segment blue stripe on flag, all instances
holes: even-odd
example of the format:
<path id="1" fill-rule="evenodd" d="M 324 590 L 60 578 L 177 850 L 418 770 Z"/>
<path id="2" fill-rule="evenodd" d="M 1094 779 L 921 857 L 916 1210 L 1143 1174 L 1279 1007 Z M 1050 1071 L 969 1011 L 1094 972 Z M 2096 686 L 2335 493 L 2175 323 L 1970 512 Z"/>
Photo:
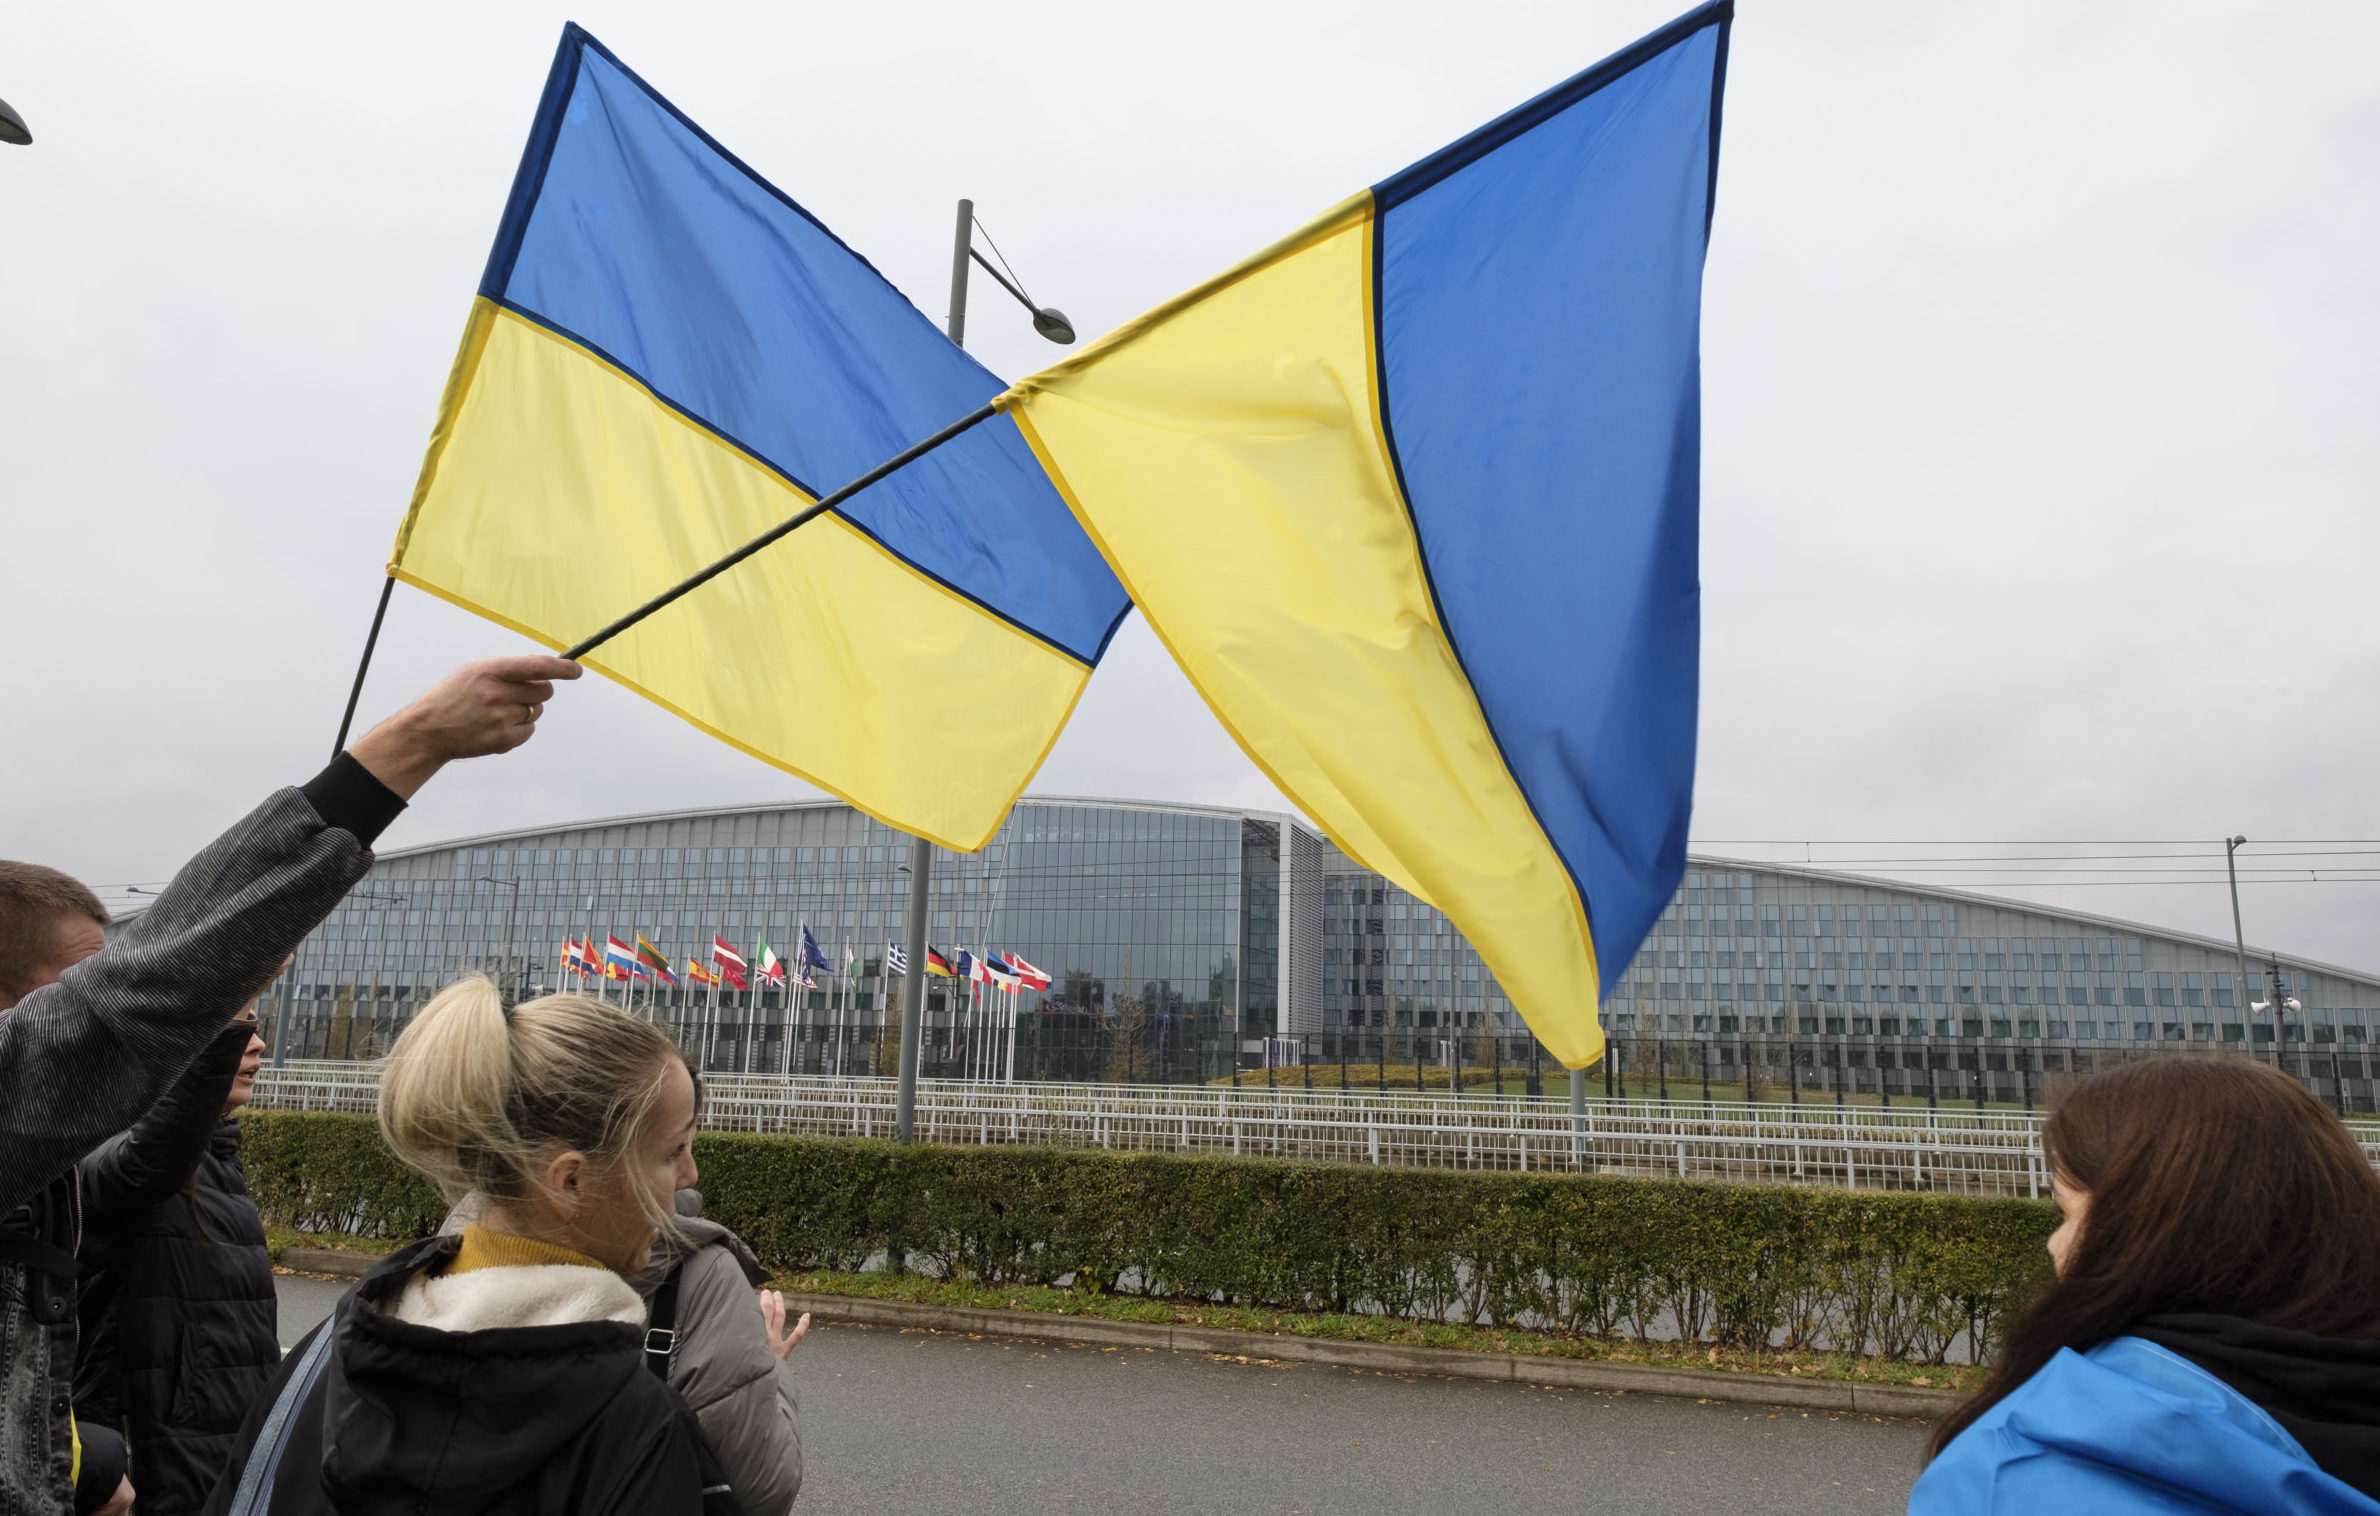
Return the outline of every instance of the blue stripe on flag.
<path id="1" fill-rule="evenodd" d="M 947 339 L 875 269 L 689 121 L 575 26 L 565 40 L 488 272 L 487 294 L 602 351 L 679 410 L 702 421 L 817 495 L 855 477 L 995 396 L 1004 383 Z M 846 504 L 842 514 L 922 571 L 1083 662 L 1095 662 L 1128 606 L 1120 586 L 1035 462 L 1013 421 L 1001 416 Z"/>
<path id="2" fill-rule="evenodd" d="M 1698 691 L 1699 306 L 1727 8 L 1718 5 L 1684 19 L 1659 49 L 1630 49 L 1626 69 L 1598 68 L 1556 91 L 1514 132 L 1494 128 L 1383 184 L 1375 279 L 1384 414 L 1441 617 L 1509 768 L 1586 900 L 1604 984 L 1615 982 L 1682 876 L 1692 787 Z"/>

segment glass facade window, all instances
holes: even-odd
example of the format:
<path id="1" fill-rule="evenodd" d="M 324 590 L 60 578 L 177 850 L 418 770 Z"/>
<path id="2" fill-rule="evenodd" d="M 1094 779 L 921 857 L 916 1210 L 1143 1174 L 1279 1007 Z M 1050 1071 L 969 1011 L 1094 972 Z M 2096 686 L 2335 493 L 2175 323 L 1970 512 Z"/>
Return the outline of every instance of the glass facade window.
<path id="1" fill-rule="evenodd" d="M 1293 818 L 1222 809 L 1027 799 L 981 854 L 937 856 L 932 938 L 944 951 L 1014 951 L 1051 975 L 1051 988 L 1009 1002 L 930 982 L 927 1069 L 965 1067 L 976 1022 L 1012 1012 L 1039 1037 L 1018 1038 L 1020 1077 L 1208 1079 L 1275 1060 L 1284 1041 L 1306 1058 L 1372 1057 L 1386 1033 L 1405 1063 L 1422 1028 L 1447 1058 L 1523 1058 L 1531 1039 L 1484 963 L 1442 914 L 1359 866 Z M 563 938 L 647 935 L 682 967 L 720 933 L 750 955 L 764 940 L 785 956 L 808 925 L 837 969 L 811 995 L 727 994 L 638 986 L 638 1005 L 682 1025 L 702 1024 L 714 1066 L 819 1071 L 823 1035 L 878 1037 L 885 997 L 884 946 L 903 933 L 907 840 L 841 804 L 818 803 L 598 822 L 390 854 L 305 944 L 276 1011 L 292 1024 L 294 1055 L 371 1055 L 440 984 L 476 968 L 531 992 L 557 987 Z M 1963 1039 L 2068 1047 L 2275 1046 L 2273 1017 L 2240 1004 L 2271 998 L 2263 967 L 2243 997 L 2230 943 L 2120 929 L 2022 904 L 1891 889 L 1865 881 L 1700 861 L 1632 962 L 1605 976 L 1603 1018 L 1617 1037 Z M 2380 978 L 2290 962 L 2278 972 L 2306 1012 L 2282 1022 L 2282 1052 L 2323 1066 L 2324 1098 L 2368 1110 L 2380 1069 L 2366 1058 Z M 1880 1046 L 1850 1064 L 1872 1081 L 1896 1066 Z"/>

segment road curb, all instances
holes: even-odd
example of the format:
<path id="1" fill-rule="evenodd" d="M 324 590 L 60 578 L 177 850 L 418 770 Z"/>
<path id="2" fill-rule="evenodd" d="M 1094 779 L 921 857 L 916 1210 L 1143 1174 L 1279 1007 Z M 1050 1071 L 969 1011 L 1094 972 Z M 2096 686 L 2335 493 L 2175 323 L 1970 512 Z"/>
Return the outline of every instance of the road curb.
<path id="1" fill-rule="evenodd" d="M 1484 1379 L 1607 1392 L 1630 1392 L 1709 1400 L 1919 1418 L 1938 1417 L 1964 1398 L 1955 1391 L 1756 1374 L 1623 1364 L 1539 1355 L 1516 1355 L 1061 1315 L 1051 1313 L 951 1307 L 849 1296 L 786 1292 L 787 1309 L 826 1320 L 1106 1346 L 1148 1348 L 1312 1363 L 1380 1372 Z"/>
<path id="2" fill-rule="evenodd" d="M 378 1255 L 359 1254 L 320 1249 L 290 1247 L 282 1250 L 274 1260 L 278 1267 L 297 1273 L 324 1275 L 345 1278 L 360 1278 L 381 1259 Z"/>
<path id="3" fill-rule="evenodd" d="M 1964 1398 L 1954 1391 L 1761 1374 L 1624 1364 L 1553 1356 L 1492 1353 L 1035 1312 L 953 1307 L 851 1296 L 787 1292 L 788 1308 L 826 1320 L 1074 1343 L 1265 1358 L 1392 1373 L 1498 1380 L 1605 1392 L 1625 1392 L 1917 1418 L 1938 1417 Z M 358 1279 L 379 1260 L 378 1256 L 293 1247 L 276 1257 L 279 1267 L 298 1273 Z"/>

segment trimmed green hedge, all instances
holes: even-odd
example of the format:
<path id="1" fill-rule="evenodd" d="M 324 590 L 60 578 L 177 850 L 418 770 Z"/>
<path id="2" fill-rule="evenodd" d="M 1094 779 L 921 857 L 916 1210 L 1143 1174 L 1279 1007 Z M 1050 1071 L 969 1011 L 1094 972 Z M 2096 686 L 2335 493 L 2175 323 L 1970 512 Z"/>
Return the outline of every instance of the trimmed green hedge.
<path id="1" fill-rule="evenodd" d="M 738 1230 L 771 1268 L 852 1270 L 895 1248 L 923 1271 L 995 1282 L 1054 1284 L 1292 1311 L 1377 1312 L 1418 1321 L 1540 1325 L 1599 1335 L 1668 1335 L 1740 1345 L 1826 1346 L 1938 1362 L 1963 1334 L 1977 1359 L 1993 1351 L 2003 1317 L 2037 1280 L 2055 1215 L 2043 1202 L 1619 1178 L 1433 1170 L 1031 1148 L 905 1148 L 879 1141 L 703 1134 L 696 1145 L 708 1215 Z M 428 1232 L 443 1214 L 434 1192 L 387 1156 L 363 1118 L 259 1112 L 249 1120 L 249 1181 L 261 1207 L 287 1225 L 394 1237 Z"/>
<path id="2" fill-rule="evenodd" d="M 378 1240 L 407 1240 L 435 1233 L 449 1209 L 430 1181 L 395 1158 L 380 1140 L 375 1123 L 370 1117 L 329 1113 L 270 1112 L 251 1109 L 241 1112 L 243 1173 L 252 1198 L 267 1221 L 305 1232 L 331 1232 Z"/>

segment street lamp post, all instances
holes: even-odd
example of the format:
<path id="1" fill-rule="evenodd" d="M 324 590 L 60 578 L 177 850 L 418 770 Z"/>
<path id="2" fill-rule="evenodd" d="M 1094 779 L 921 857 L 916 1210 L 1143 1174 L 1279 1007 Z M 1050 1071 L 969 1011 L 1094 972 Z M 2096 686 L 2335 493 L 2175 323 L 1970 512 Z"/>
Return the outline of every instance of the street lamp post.
<path id="1" fill-rule="evenodd" d="M 914 1141 L 915 1098 L 923 1006 L 933 844 L 923 837 L 912 837 L 908 918 L 906 925 L 908 969 L 902 988 L 901 1025 L 896 1103 L 896 1138 L 903 1143 Z M 1075 339 L 1073 328 L 1060 311 L 1035 305 L 1018 285 L 975 250 L 973 237 L 977 227 L 971 198 L 957 201 L 947 333 L 954 344 L 964 346 L 970 262 L 980 263 L 1005 290 L 1032 312 L 1034 329 L 1052 342 L 1071 344 Z"/>
<path id="2" fill-rule="evenodd" d="M 290 1023 L 294 1014 L 294 997 L 295 963 L 283 976 L 282 1005 L 274 1037 L 273 1066 L 277 1072 L 285 1066 L 289 1041 Z M 387 895 L 352 890 L 346 898 L 400 904 L 409 903 L 409 896 L 402 894 Z M 367 951 L 375 944 L 367 939 L 365 946 Z"/>
<path id="3" fill-rule="evenodd" d="M 2281 970 L 2276 956 L 2268 959 L 2269 1000 L 2257 1003 L 2256 1009 L 2269 1010 L 2274 1032 L 2273 1066 L 2278 1070 L 2284 1069 L 2284 1048 L 2285 1030 L 2282 1018 L 2284 1011 L 2294 1014 L 2302 1010 L 2302 1003 L 2284 992 Z"/>
<path id="4" fill-rule="evenodd" d="M 388 940 L 384 928 L 380 933 L 366 936 L 363 956 L 371 957 L 377 948 L 383 966 L 375 970 L 372 979 L 375 1003 L 381 986 L 380 974 L 390 972 L 386 965 Z M 399 906 L 410 905 L 410 895 L 403 893 L 391 894 L 367 894 L 359 897 Z M 392 999 L 392 1022 L 395 1015 L 394 1003 Z"/>
<path id="5" fill-rule="evenodd" d="M 897 1052 L 896 1139 L 904 1144 L 914 1141 L 915 1096 L 923 1006 L 923 982 L 926 975 L 926 932 L 932 844 L 918 836 L 913 838 L 912 861 L 895 872 L 909 875 L 906 962 L 901 989 L 900 1036 Z"/>
<path id="6" fill-rule="evenodd" d="M 507 1007 L 517 1003 L 519 996 L 511 965 L 519 901 L 520 881 L 499 879 L 489 876 L 479 876 L 478 881 L 511 890 L 500 972 L 501 999 Z"/>
<path id="7" fill-rule="evenodd" d="M 1038 306 L 1013 277 L 1013 270 L 1005 273 L 974 246 L 974 233 L 978 228 L 971 199 L 961 199 L 957 205 L 957 222 L 954 242 L 951 299 L 946 329 L 953 342 L 963 346 L 970 262 L 979 265 L 1007 292 L 1031 314 L 1034 330 L 1045 338 L 1061 345 L 1071 345 L 1077 337 L 1069 319 L 1055 308 Z"/>
<path id="8" fill-rule="evenodd" d="M 2239 1002 L 2249 1028 L 2249 1054 L 2253 1057 L 2251 1000 L 2247 987 L 2248 979 L 2244 949 L 2244 938 L 2236 872 L 2236 851 L 2248 841 L 2243 835 L 2225 839 L 2227 871 L 2235 930 L 2235 955 Z M 2278 1041 L 2278 1023 L 2276 1018 L 2276 1045 Z M 2278 1055 L 2276 1046 L 2276 1067 Z"/>

